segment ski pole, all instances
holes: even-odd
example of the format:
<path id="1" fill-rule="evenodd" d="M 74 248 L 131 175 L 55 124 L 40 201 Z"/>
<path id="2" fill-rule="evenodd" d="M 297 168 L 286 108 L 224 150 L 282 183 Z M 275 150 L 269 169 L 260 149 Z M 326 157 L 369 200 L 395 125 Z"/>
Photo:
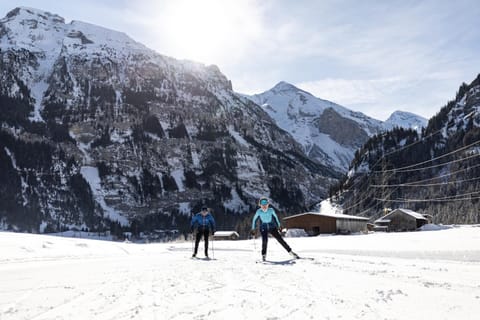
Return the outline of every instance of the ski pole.
<path id="1" fill-rule="evenodd" d="M 191 235 L 192 241 L 191 240 L 192 247 L 192 256 L 194 253 L 194 248 L 195 234 L 195 230 L 192 231 L 192 237 Z"/>
<path id="2" fill-rule="evenodd" d="M 192 238 L 191 243 L 192 255 L 193 253 L 194 248 L 193 245 L 194 247 L 193 241 L 193 231 L 191 234 L 191 240 Z"/>
<path id="3" fill-rule="evenodd" d="M 212 247 L 211 245 L 212 249 L 212 258 L 215 259 L 214 252 L 214 234 L 212 234 Z"/>

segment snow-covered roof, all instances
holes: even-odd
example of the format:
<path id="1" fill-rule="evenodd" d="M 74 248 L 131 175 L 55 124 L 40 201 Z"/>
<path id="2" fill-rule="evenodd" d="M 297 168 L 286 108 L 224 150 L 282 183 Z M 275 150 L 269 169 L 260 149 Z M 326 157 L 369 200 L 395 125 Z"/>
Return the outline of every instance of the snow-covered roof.
<path id="1" fill-rule="evenodd" d="M 389 223 L 392 221 L 389 219 L 385 219 L 381 218 L 379 219 L 374 221 L 374 223 Z"/>
<path id="2" fill-rule="evenodd" d="M 239 234 L 235 231 L 216 231 L 214 235 L 217 236 L 221 236 L 219 237 L 226 236 L 230 236 L 234 235 L 239 236 Z"/>
<path id="3" fill-rule="evenodd" d="M 307 213 L 303 213 L 283 218 L 285 220 L 305 215 L 316 215 L 320 216 L 331 217 L 339 219 L 346 219 L 361 220 L 368 221 L 369 219 L 364 217 L 360 217 L 356 216 L 343 214 L 328 212 L 329 213 L 309 212 L 305 212 Z"/>
<path id="4" fill-rule="evenodd" d="M 398 211 L 400 211 L 413 217 L 417 219 L 426 220 L 428 220 L 423 215 L 414 211 L 407 209 L 401 208 L 400 208 L 393 210 L 393 211 L 381 218 L 382 219 L 384 220 L 393 214 Z"/>

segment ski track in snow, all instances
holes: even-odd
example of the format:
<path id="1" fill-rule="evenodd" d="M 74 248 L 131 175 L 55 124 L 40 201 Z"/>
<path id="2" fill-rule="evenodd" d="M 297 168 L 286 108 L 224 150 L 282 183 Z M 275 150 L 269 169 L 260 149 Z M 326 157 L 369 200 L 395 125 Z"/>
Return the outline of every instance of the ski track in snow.
<path id="1" fill-rule="evenodd" d="M 241 241 L 214 241 L 213 260 L 190 259 L 192 243 L 188 242 L 146 245 L 44 236 L 6 233 L 0 232 L 0 272 L 2 279 L 0 290 L 0 320 L 19 319 L 301 319 L 476 319 L 480 306 L 480 228 L 465 228 L 470 236 L 456 239 L 459 229 L 412 234 L 430 245 L 431 249 L 418 245 L 418 252 L 430 251 L 430 255 L 402 255 L 402 247 L 399 243 L 407 234 L 387 234 L 381 235 L 320 237 L 312 238 L 286 238 L 298 254 L 315 259 L 292 260 L 273 238 L 269 242 L 268 264 L 254 263 L 259 259 L 260 239 Z M 435 252 L 441 251 L 451 234 L 452 241 L 462 242 L 469 238 L 469 244 L 461 248 L 468 256 L 442 254 L 436 260 Z M 370 242 L 382 241 L 381 245 L 371 248 L 368 255 L 357 248 Z M 400 257 L 386 256 L 383 245 L 392 245 L 392 251 L 398 251 Z M 199 257 L 203 258 L 203 241 L 199 249 Z"/>

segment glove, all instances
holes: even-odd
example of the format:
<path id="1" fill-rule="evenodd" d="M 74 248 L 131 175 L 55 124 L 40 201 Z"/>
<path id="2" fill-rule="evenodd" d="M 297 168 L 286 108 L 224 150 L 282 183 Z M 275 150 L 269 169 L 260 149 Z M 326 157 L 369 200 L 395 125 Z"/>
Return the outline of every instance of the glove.
<path id="1" fill-rule="evenodd" d="M 255 230 L 251 230 L 250 234 L 253 236 L 255 236 L 256 232 Z"/>

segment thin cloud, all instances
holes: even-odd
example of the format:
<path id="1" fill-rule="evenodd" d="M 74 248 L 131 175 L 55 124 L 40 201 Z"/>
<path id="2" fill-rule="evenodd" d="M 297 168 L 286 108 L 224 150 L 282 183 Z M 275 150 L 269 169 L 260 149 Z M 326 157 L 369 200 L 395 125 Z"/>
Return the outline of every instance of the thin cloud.
<path id="1" fill-rule="evenodd" d="M 454 2 L 448 0 L 402 1 L 306 0 L 293 2 L 285 0 L 248 0 L 244 1 L 218 0 L 204 0 L 205 6 L 211 5 L 220 20 L 223 11 L 234 5 L 240 6 L 233 18 L 237 27 L 220 36 L 207 28 L 195 41 L 212 34 L 202 55 L 195 55 L 195 50 L 188 50 L 188 43 L 175 36 L 177 20 L 173 19 L 170 9 L 181 3 L 185 11 L 197 7 L 200 24 L 203 9 L 197 0 L 140 0 L 136 1 L 88 0 L 81 2 L 61 2 L 50 0 L 19 0 L 14 4 L 0 3 L 0 8 L 4 14 L 18 5 L 30 6 L 60 14 L 67 19 L 81 20 L 125 32 L 134 39 L 163 54 L 182 59 L 186 58 L 209 64 L 217 64 L 231 81 L 235 90 L 251 94 L 265 91 L 282 80 L 296 84 L 322 98 L 331 100 L 381 120 L 397 109 L 414 112 L 429 117 L 436 113 L 455 93 L 461 83 L 473 80 L 480 70 L 480 30 L 477 26 L 480 13 L 480 6 L 476 0 L 458 0 Z"/>
<path id="2" fill-rule="evenodd" d="M 400 78 L 365 80 L 331 79 L 330 78 L 317 81 L 298 83 L 297 86 L 320 97 L 340 103 L 340 104 L 349 105 L 357 103 L 363 104 L 368 103 L 376 103 L 383 99 L 384 95 L 398 90 L 402 82 Z"/>
<path id="3" fill-rule="evenodd" d="M 326 79 L 309 82 L 298 83 L 297 86 L 313 94 L 318 97 L 332 101 L 348 107 L 360 107 L 367 109 L 362 111 L 370 115 L 375 114 L 379 115 L 379 119 L 387 118 L 392 112 L 381 112 L 381 105 L 385 106 L 389 96 L 406 87 L 406 81 L 400 78 L 386 78 L 384 79 L 350 80 L 346 79 Z"/>
<path id="4" fill-rule="evenodd" d="M 283 80 L 292 79 L 300 87 L 320 97 L 334 101 L 380 119 L 385 119 L 392 112 L 398 109 L 415 112 L 428 118 L 434 114 L 453 96 L 461 83 L 471 81 L 479 70 L 474 70 L 480 61 L 478 52 L 480 41 L 478 28 L 474 28 L 479 6 L 474 2 L 462 1 L 453 3 L 442 1 L 424 1 L 419 3 L 400 2 L 383 4 L 365 5 L 346 2 L 352 6 L 343 10 L 329 2 L 322 9 L 327 11 L 314 11 L 320 16 L 328 18 L 314 20 L 308 12 L 302 12 L 303 16 L 292 22 L 288 19 L 288 32 L 281 32 L 282 37 L 275 37 L 275 31 L 271 31 L 273 40 L 271 51 L 276 53 L 274 60 L 281 69 L 290 73 L 278 72 Z M 288 65 L 296 65 L 298 71 L 294 73 Z M 259 92 L 269 88 L 264 86 Z"/>
<path id="5" fill-rule="evenodd" d="M 428 118 L 437 113 L 447 102 L 453 98 L 460 83 L 451 87 L 448 80 L 459 76 L 458 72 L 437 72 L 414 78 L 397 77 L 372 79 L 325 79 L 307 82 L 297 83 L 296 86 L 317 96 L 359 111 L 380 120 L 386 120 L 395 110 L 409 111 Z M 425 93 L 419 97 L 418 92 Z"/>

